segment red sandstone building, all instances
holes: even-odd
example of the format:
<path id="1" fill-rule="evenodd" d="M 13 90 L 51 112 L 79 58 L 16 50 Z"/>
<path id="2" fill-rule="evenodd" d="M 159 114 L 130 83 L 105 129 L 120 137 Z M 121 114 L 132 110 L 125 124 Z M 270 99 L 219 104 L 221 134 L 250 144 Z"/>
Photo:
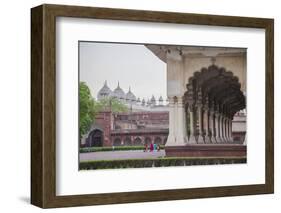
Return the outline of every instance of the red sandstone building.
<path id="1" fill-rule="evenodd" d="M 169 122 L 169 116 L 168 112 L 140 112 L 118 113 L 113 113 L 110 111 L 104 111 L 99 113 L 96 117 L 95 123 L 87 136 L 85 143 L 85 146 L 119 146 L 142 145 L 146 144 L 155 143 L 165 145 L 169 132 L 168 128 Z"/>

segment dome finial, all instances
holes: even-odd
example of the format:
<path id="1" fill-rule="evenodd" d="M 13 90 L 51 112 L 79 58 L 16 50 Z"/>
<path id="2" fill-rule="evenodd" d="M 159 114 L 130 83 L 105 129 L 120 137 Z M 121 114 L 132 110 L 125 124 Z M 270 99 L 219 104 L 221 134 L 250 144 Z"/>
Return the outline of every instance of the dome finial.
<path id="1" fill-rule="evenodd" d="M 120 86 L 120 82 L 118 80 L 118 83 L 117 88 L 122 88 Z"/>
<path id="2" fill-rule="evenodd" d="M 135 95 L 133 94 L 131 90 L 131 86 L 129 86 L 129 90 L 126 95 L 126 99 L 130 101 L 135 102 L 137 100 Z"/>
<path id="3" fill-rule="evenodd" d="M 120 86 L 120 84 L 118 80 L 118 84 L 116 89 L 114 90 L 113 95 L 115 97 L 119 99 L 123 99 L 121 100 L 125 99 L 126 94 L 124 92 Z"/>
<path id="4" fill-rule="evenodd" d="M 107 80 L 105 80 L 104 85 L 107 86 Z"/>

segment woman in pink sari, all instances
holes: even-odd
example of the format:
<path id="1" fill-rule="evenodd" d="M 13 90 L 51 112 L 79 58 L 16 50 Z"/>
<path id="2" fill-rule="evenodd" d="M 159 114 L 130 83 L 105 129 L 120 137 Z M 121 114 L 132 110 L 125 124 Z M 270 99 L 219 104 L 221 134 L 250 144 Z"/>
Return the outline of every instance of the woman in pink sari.
<path id="1" fill-rule="evenodd" d="M 153 152 L 154 148 L 154 146 L 152 142 L 150 145 L 150 152 Z"/>

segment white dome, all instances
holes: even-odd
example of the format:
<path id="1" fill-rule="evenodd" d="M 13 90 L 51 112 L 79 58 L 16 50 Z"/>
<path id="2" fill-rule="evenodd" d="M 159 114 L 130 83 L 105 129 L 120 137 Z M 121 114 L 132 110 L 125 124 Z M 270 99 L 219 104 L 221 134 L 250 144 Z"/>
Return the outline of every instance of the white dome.
<path id="1" fill-rule="evenodd" d="M 126 100 L 128 101 L 135 102 L 136 100 L 136 96 L 132 93 L 130 87 L 129 90 L 127 94 L 126 95 Z"/>
<path id="2" fill-rule="evenodd" d="M 104 85 L 99 91 L 97 97 L 98 100 L 100 100 L 104 98 L 109 97 L 112 95 L 112 91 L 111 90 L 107 85 L 107 81 L 105 81 Z"/>
<path id="3" fill-rule="evenodd" d="M 126 95 L 122 89 L 120 88 L 119 83 L 118 81 L 118 85 L 117 88 L 113 91 L 112 96 L 119 99 L 124 100 L 126 97 Z"/>

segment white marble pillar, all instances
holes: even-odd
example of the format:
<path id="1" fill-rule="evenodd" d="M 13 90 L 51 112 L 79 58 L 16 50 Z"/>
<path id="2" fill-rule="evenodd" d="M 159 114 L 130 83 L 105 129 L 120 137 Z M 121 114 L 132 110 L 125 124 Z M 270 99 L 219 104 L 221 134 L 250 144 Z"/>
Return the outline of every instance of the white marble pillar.
<path id="1" fill-rule="evenodd" d="M 194 113 L 194 109 L 191 105 L 191 107 L 188 107 L 188 110 L 190 122 L 190 136 L 188 142 L 190 144 L 194 144 L 198 142 L 196 142 L 195 133 L 195 128 Z"/>
<path id="2" fill-rule="evenodd" d="M 223 115 L 219 114 L 219 134 L 220 142 L 223 143 L 224 142 L 222 138 L 222 116 Z"/>
<path id="3" fill-rule="evenodd" d="M 187 135 L 185 117 L 186 119 L 185 113 L 183 101 L 183 99 L 182 97 L 178 97 L 177 99 L 177 103 L 175 103 L 176 109 L 175 122 L 176 130 L 175 139 L 175 145 L 177 146 L 186 145 L 187 141 Z"/>
<path id="4" fill-rule="evenodd" d="M 228 134 L 229 130 L 228 132 L 229 129 L 229 125 L 228 127 L 229 122 L 228 124 L 228 119 L 225 115 L 225 139 L 228 144 L 229 141 Z"/>
<path id="5" fill-rule="evenodd" d="M 216 112 L 215 115 L 216 130 L 216 141 L 217 143 L 221 143 L 222 142 L 220 136 L 221 136 L 220 125 L 220 113 Z"/>
<path id="6" fill-rule="evenodd" d="M 210 134 L 210 139 L 211 143 L 216 143 L 215 138 L 215 132 L 214 117 L 214 112 L 211 108 L 210 112 L 209 121 L 210 127 L 209 125 L 211 136 Z"/>
<path id="7" fill-rule="evenodd" d="M 228 121 L 226 115 L 224 118 L 225 129 L 224 127 L 225 131 L 225 135 L 224 138 L 225 136 L 225 140 L 228 144 L 229 141 L 228 136 Z"/>
<path id="8" fill-rule="evenodd" d="M 213 111 L 213 117 L 214 115 L 213 120 L 213 126 L 214 140 L 215 143 L 219 143 L 217 141 L 217 133 L 218 135 L 217 130 L 217 116 L 215 111 Z"/>
<path id="9" fill-rule="evenodd" d="M 232 120 L 230 117 L 229 122 L 229 138 L 230 142 L 233 142 L 232 133 Z"/>
<path id="10" fill-rule="evenodd" d="M 231 132 L 230 125 L 231 121 L 229 117 L 227 117 L 227 136 L 228 142 L 231 142 L 230 133 Z"/>
<path id="11" fill-rule="evenodd" d="M 204 128 L 205 136 L 204 134 L 205 143 L 211 143 L 210 136 L 210 121 L 209 110 L 207 105 L 205 105 L 204 108 Z"/>
<path id="12" fill-rule="evenodd" d="M 182 123 L 185 121 L 183 104 L 182 103 L 182 99 L 180 99 L 184 94 L 185 90 L 184 77 L 184 71 L 182 54 L 179 50 L 167 48 L 165 52 L 166 56 L 167 70 L 167 95 L 169 99 L 169 107 L 170 105 L 169 114 L 169 135 L 167 141 L 166 146 L 178 146 L 186 144 L 184 138 L 184 133 L 183 128 L 185 128 L 185 124 Z"/>
<path id="13" fill-rule="evenodd" d="M 228 119 L 225 115 L 225 136 L 226 142 L 229 142 L 229 134 L 228 136 L 229 130 L 229 124 Z"/>
<path id="14" fill-rule="evenodd" d="M 225 127 L 224 129 L 225 125 L 224 120 L 224 116 L 225 115 L 221 114 L 220 119 L 220 134 L 221 132 L 220 137 L 222 142 L 225 143 L 226 142 L 225 137 Z"/>
<path id="15" fill-rule="evenodd" d="M 224 114 L 224 137 L 226 144 L 228 142 L 227 131 L 228 127 L 227 129 L 227 118 Z"/>
<path id="16" fill-rule="evenodd" d="M 200 144 L 204 143 L 204 139 L 203 135 L 204 137 L 203 124 L 202 110 L 202 106 L 203 105 L 199 104 L 197 106 L 198 119 L 199 123 L 198 121 L 199 125 L 199 133 L 197 141 L 199 145 Z"/>

